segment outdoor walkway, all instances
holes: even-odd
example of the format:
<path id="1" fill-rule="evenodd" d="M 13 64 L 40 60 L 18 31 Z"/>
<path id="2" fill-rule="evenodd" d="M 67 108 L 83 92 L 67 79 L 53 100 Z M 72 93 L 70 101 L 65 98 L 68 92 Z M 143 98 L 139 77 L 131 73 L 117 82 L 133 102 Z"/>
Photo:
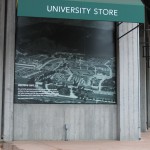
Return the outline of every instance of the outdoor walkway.
<path id="1" fill-rule="evenodd" d="M 147 132 L 142 134 L 142 140 L 138 141 L 118 142 L 120 141 L 89 141 L 91 142 L 87 141 L 83 142 L 84 141 L 71 141 L 67 142 L 53 141 L 16 141 L 12 143 L 6 143 L 1 146 L 4 147 L 0 149 L 1 150 L 150 150 L 150 131 Z"/>

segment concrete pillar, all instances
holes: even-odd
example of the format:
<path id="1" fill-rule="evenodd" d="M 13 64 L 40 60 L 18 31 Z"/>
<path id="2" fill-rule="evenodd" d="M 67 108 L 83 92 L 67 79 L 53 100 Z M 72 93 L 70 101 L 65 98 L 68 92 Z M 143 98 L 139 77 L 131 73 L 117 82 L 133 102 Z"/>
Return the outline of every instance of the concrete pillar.
<path id="1" fill-rule="evenodd" d="M 150 62 L 148 66 L 147 69 L 147 81 L 146 81 L 148 85 L 147 86 L 147 104 L 148 102 L 147 106 L 148 104 L 147 108 L 148 112 L 147 116 L 148 124 L 148 128 L 150 128 Z M 150 34 L 149 30 L 146 30 L 147 33 L 146 34 L 147 37 L 146 42 L 148 42 L 147 46 L 150 46 Z M 149 28 L 147 24 L 146 29 L 148 29 Z M 150 48 L 148 48 L 149 50 L 149 54 L 150 52 Z M 148 60 L 150 61 L 150 59 Z"/>
<path id="2" fill-rule="evenodd" d="M 16 4 L 16 0 L 7 0 L 7 12 L 6 29 L 6 50 L 5 67 L 5 72 L 4 91 L 4 128 L 4 140 L 7 141 L 12 141 L 13 139 L 13 108 L 14 90 L 14 67 L 15 49 L 15 28 Z"/>
<path id="3" fill-rule="evenodd" d="M 119 44 L 118 65 L 119 65 L 118 69 L 118 104 L 119 110 L 118 108 L 119 120 L 119 131 L 120 131 L 119 135 L 119 139 L 122 140 L 138 140 L 140 137 L 140 89 L 140 85 L 139 80 L 140 82 L 139 65 L 140 67 L 139 60 L 139 29 L 137 28 L 131 32 L 123 37 L 119 40 Z M 119 37 L 126 33 L 138 25 L 139 24 L 133 23 L 122 23 L 119 27 Z"/>
<path id="4" fill-rule="evenodd" d="M 5 21 L 5 0 L 1 0 L 0 3 L 0 136 L 2 135 L 1 131 L 2 127 L 1 129 L 2 119 L 2 107 L 3 91 L 3 66 L 4 56 L 3 58 L 4 54 L 4 37 L 5 27 L 4 29 Z"/>
<path id="5" fill-rule="evenodd" d="M 141 112 L 141 131 L 143 132 L 147 131 L 147 103 L 146 88 L 146 58 L 143 57 L 143 46 L 145 46 L 144 39 L 144 28 L 141 28 L 140 37 L 140 100 L 141 110 L 140 108 Z"/>
<path id="6" fill-rule="evenodd" d="M 148 127 L 146 128 L 150 128 L 150 91 L 149 93 L 150 89 L 150 68 L 147 68 L 147 80 L 146 81 L 148 85 L 147 86 L 147 114 L 148 112 L 147 117 L 147 121 Z"/>

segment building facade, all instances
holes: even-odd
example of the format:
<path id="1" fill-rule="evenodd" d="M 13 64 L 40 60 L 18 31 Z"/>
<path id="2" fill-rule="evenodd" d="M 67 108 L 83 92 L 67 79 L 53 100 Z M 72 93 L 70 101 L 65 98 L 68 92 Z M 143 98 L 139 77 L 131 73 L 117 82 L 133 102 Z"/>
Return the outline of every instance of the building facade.
<path id="1" fill-rule="evenodd" d="M 96 2 L 90 3 L 86 1 L 81 3 L 77 2 L 79 6 L 84 2 L 87 7 L 87 15 L 78 17 L 69 15 L 56 14 L 56 11 L 48 15 L 40 12 L 40 0 L 36 1 L 37 5 L 36 4 L 35 12 L 31 12 L 30 1 L 19 1 L 19 4 L 14 0 L 0 0 L 0 44 L 0 94 L 1 132 L 1 136 L 5 141 L 20 140 L 98 140 L 102 139 L 125 140 L 137 140 L 141 139 L 141 131 L 147 131 L 148 115 L 148 104 L 146 92 L 146 70 L 146 60 L 143 56 L 143 46 L 145 46 L 145 41 L 142 27 L 139 33 L 139 23 L 144 22 L 144 7 L 139 0 L 134 0 L 129 3 L 129 10 L 133 9 L 143 12 L 139 18 L 134 15 L 122 15 L 121 9 L 126 13 L 128 3 L 122 3 L 122 8 L 109 12 L 104 10 L 103 19 L 93 18 L 92 14 L 88 19 L 90 12 L 90 7 L 94 9 Z M 86 47 L 90 41 L 88 39 L 90 35 L 94 36 L 94 40 L 98 42 L 102 37 L 102 33 L 107 34 L 106 29 L 114 25 L 115 35 L 108 37 L 101 44 L 101 45 L 111 37 L 115 46 L 112 48 L 115 54 L 115 71 L 110 71 L 113 63 L 111 61 L 107 62 L 101 61 L 101 65 L 98 64 L 97 57 L 93 56 L 87 57 L 85 55 L 90 45 Z M 37 50 L 42 42 L 46 50 L 47 43 L 44 39 L 48 37 L 52 40 L 48 45 L 50 50 L 57 49 L 53 54 L 41 53 L 36 53 L 31 57 L 27 57 L 32 50 L 30 44 L 33 40 L 33 34 L 35 39 L 38 34 L 41 40 L 35 40 L 34 46 L 34 50 Z M 48 21 L 45 19 L 39 22 L 44 22 L 44 28 L 36 26 L 28 28 L 29 26 L 33 25 L 33 21 L 24 21 L 23 17 L 33 17 L 35 23 L 39 18 L 57 18 L 57 20 Z M 79 11 L 72 8 L 68 10 L 71 3 L 75 6 L 76 2 L 64 0 L 59 6 L 67 5 L 67 11 L 75 12 Z M 77 46 L 78 40 L 81 35 L 75 35 L 79 31 L 84 33 L 84 39 L 80 39 L 82 46 Z M 70 33 L 76 36 L 74 42 L 69 45 L 66 41 L 71 40 L 65 36 L 70 36 Z M 51 12 L 60 10 L 61 8 L 51 7 L 52 4 L 47 6 L 47 11 Z M 86 32 L 85 25 L 81 25 L 78 20 L 90 20 L 86 25 Z M 49 91 L 53 91 L 53 96 L 41 92 L 45 88 Z M 111 95 L 114 89 L 117 90 L 113 100 Z M 69 20 L 69 22 L 60 19 L 75 19 L 73 23 Z M 111 17 L 105 18 L 105 13 L 113 15 Z M 91 20 L 97 21 L 94 25 L 90 26 Z M 74 102 L 66 102 L 71 96 Z M 83 50 L 85 54 L 79 53 L 76 49 Z M 49 28 L 49 25 L 55 31 L 55 35 Z M 96 91 L 102 98 L 96 98 Z M 97 29 L 97 24 L 105 29 Z M 85 9 L 80 9 L 81 13 L 85 13 Z M 98 31 L 100 35 L 94 35 L 95 31 Z M 65 102 L 59 102 L 62 96 Z M 28 88 L 25 86 L 33 86 L 37 88 Z M 21 51 L 22 47 L 29 51 Z M 40 91 L 43 96 L 36 95 Z M 115 88 L 111 85 L 116 82 Z M 42 58 L 42 64 L 39 60 L 38 58 Z M 60 26 L 59 22 L 63 22 L 63 25 Z M 45 70 L 50 70 L 46 75 Z M 26 88 L 27 91 L 24 95 L 20 93 L 24 93 Z M 116 18 L 119 12 L 120 18 Z M 115 81 L 112 81 L 112 77 L 115 77 Z M 24 9 L 29 7 L 28 12 Z M 36 105 L 35 99 L 39 100 Z M 66 78 L 63 81 L 58 79 Z M 27 41 L 22 44 L 22 40 Z M 68 50 L 68 46 L 73 51 Z M 94 75 L 84 75 L 88 73 Z M 60 78 L 60 74 L 65 76 Z M 31 102 L 31 97 L 35 100 Z M 102 13 L 101 9 L 98 13 Z M 59 29 L 63 27 L 63 31 Z M 75 43 L 75 47 L 71 46 Z M 34 89 L 34 93 L 30 91 Z M 117 4 L 117 1 L 112 7 Z M 98 4 L 105 2 L 101 1 Z M 32 4 L 35 4 L 34 0 Z M 18 4 L 18 8 L 15 7 Z M 32 36 L 32 39 L 28 39 Z M 28 81 L 22 81 L 29 79 Z M 78 98 L 78 104 L 76 101 Z"/>

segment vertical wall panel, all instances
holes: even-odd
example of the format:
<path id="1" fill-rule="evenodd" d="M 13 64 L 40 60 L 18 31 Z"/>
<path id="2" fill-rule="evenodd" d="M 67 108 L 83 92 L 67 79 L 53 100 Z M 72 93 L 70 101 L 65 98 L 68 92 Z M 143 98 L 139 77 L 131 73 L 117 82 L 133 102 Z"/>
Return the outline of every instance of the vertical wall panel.
<path id="1" fill-rule="evenodd" d="M 141 28 L 140 37 L 140 44 L 141 42 L 140 51 L 140 87 L 141 85 L 140 92 L 140 99 L 141 105 L 140 103 L 141 107 L 141 131 L 143 132 L 147 131 L 147 108 L 146 103 L 147 105 L 146 92 L 146 58 L 143 57 L 143 46 L 145 45 L 144 42 L 144 30 L 145 29 Z"/>
<path id="2" fill-rule="evenodd" d="M 150 68 L 147 68 L 147 80 L 146 80 L 148 85 L 147 86 L 147 93 L 148 91 L 147 96 L 147 100 L 148 98 L 147 103 L 148 107 L 147 105 L 147 110 L 148 112 L 147 111 L 148 115 L 147 113 L 148 117 L 147 115 L 148 120 L 147 118 L 148 123 L 146 124 L 148 124 L 148 128 L 150 128 L 150 91 L 149 93 L 150 89 Z M 148 29 L 145 34 L 147 34 L 148 38 L 148 39 L 145 40 L 150 43 L 150 32 Z M 145 27 L 148 28 L 148 27 L 149 26 Z M 149 45 L 150 46 L 149 44 L 146 45 Z"/>
<path id="3" fill-rule="evenodd" d="M 139 101 L 140 99 L 139 90 L 140 87 L 139 82 L 139 41 L 138 28 L 137 28 L 131 32 L 123 37 L 119 40 L 119 75 L 120 77 L 118 82 L 119 82 L 120 89 L 119 98 L 119 104 L 120 108 L 119 109 L 120 131 L 119 136 L 120 134 L 120 140 L 135 140 L 139 139 L 140 136 L 139 131 L 139 120 L 140 122 L 139 113 L 140 113 L 139 106 Z M 120 36 L 137 26 L 137 24 L 128 23 L 124 23 L 120 25 L 119 36 L 120 34 Z"/>
<path id="4" fill-rule="evenodd" d="M 1 136 L 1 131 L 2 115 L 2 101 L 3 95 L 2 97 L 3 89 L 3 66 L 4 56 L 3 58 L 4 54 L 4 41 L 5 27 L 4 29 L 5 23 L 5 0 L 1 0 L 0 3 L 0 134 Z"/>
<path id="5" fill-rule="evenodd" d="M 15 5 L 16 0 L 7 0 L 7 12 L 6 29 L 6 51 L 5 68 L 5 73 L 4 92 L 4 102 L 5 100 L 4 109 L 4 140 L 7 141 L 11 141 L 13 137 L 13 104 L 14 86 L 14 65 L 15 47 L 15 19 L 16 7 L 16 3 Z"/>
<path id="6" fill-rule="evenodd" d="M 68 140 L 88 140 L 111 139 L 117 139 L 117 105 L 73 105 L 67 104 L 69 105 L 62 104 L 58 105 L 54 104 L 47 105 L 21 104 L 15 104 L 14 109 L 14 140 L 65 140 L 65 133 Z M 66 133 L 64 127 L 65 123 L 68 127 L 68 131 Z"/>

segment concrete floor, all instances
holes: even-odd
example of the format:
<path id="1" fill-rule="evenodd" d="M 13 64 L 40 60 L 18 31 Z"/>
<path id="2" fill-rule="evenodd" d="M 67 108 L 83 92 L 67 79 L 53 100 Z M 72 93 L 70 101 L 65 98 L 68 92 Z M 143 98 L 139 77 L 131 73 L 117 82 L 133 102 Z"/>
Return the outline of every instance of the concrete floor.
<path id="1" fill-rule="evenodd" d="M 14 141 L 16 142 L 2 144 L 2 148 L 0 148 L 0 150 L 135 150 L 150 150 L 150 131 L 146 131 L 148 132 L 142 134 L 142 140 L 138 141 L 126 141 L 122 142 L 118 141 L 71 141 L 67 142 L 63 141 Z"/>

